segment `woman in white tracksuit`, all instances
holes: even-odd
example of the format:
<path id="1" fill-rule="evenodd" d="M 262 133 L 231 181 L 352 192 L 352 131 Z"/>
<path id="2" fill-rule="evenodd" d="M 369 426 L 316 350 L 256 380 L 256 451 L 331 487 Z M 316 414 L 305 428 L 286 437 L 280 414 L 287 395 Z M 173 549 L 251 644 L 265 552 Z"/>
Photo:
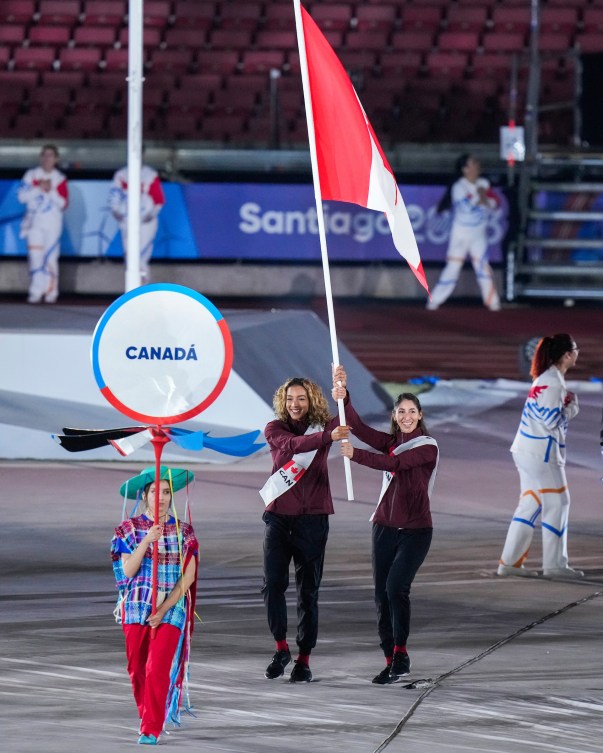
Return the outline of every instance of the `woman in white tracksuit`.
<path id="1" fill-rule="evenodd" d="M 484 305 L 490 310 L 497 312 L 500 308 L 500 299 L 494 283 L 492 270 L 487 257 L 488 238 L 487 229 L 490 214 L 498 205 L 498 199 L 492 191 L 488 180 L 480 176 L 480 162 L 471 154 L 463 154 L 456 163 L 458 177 L 443 197 L 438 207 L 438 213 L 452 207 L 453 217 L 447 254 L 447 263 L 433 291 L 427 306 L 428 310 L 436 310 L 452 293 L 457 283 L 467 254 L 469 254 L 476 275 Z"/>
<path id="2" fill-rule="evenodd" d="M 567 533 L 570 499 L 565 471 L 566 447 L 565 441 L 569 420 L 576 416 L 579 409 L 577 396 L 567 390 L 564 377 L 568 369 L 575 365 L 579 351 L 573 338 L 566 333 L 542 338 L 538 345 L 532 361 L 531 374 L 534 380 L 525 403 L 519 427 L 511 451 L 519 473 L 521 490 L 519 502 L 512 519 L 498 568 L 498 576 L 534 576 L 538 574 L 525 568 L 523 564 L 527 557 L 537 519 L 541 517 L 543 560 L 543 573 L 545 577 L 580 578 L 585 574 L 568 566 Z"/>
<path id="3" fill-rule="evenodd" d="M 40 165 L 27 171 L 24 175 L 18 190 L 18 201 L 27 207 L 21 226 L 21 237 L 27 240 L 30 281 L 29 286 L 28 303 L 55 303 L 59 292 L 58 281 L 60 246 L 60 242 L 63 226 L 63 215 L 68 203 L 68 188 L 66 176 L 56 168 L 59 154 L 56 146 L 50 144 L 43 146 L 40 155 Z"/>

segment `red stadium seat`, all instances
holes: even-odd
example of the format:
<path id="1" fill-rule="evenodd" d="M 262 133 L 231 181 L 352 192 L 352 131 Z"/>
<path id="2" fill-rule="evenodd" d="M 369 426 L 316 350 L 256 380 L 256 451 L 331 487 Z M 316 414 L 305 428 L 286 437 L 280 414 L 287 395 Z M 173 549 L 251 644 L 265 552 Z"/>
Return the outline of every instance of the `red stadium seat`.
<path id="1" fill-rule="evenodd" d="M 236 140 L 244 135 L 245 129 L 245 118 L 234 115 L 225 116 L 207 117 L 203 118 L 200 125 L 200 138 L 206 140 L 227 142 Z"/>
<path id="2" fill-rule="evenodd" d="M 246 0 L 246 2 L 241 2 L 221 3 L 220 20 L 220 27 L 224 29 L 242 29 L 250 31 L 254 31 L 258 28 L 262 14 L 262 4 L 251 0 Z"/>
<path id="3" fill-rule="evenodd" d="M 34 0 L 3 0 L 0 4 L 0 23 L 5 24 L 25 24 L 30 23 L 34 15 L 36 9 Z"/>
<path id="4" fill-rule="evenodd" d="M 235 29 L 227 28 L 214 30 L 209 37 L 209 47 L 213 49 L 232 50 L 245 50 L 250 48 L 252 33 L 246 29 Z"/>
<path id="5" fill-rule="evenodd" d="M 548 33 L 564 33 L 568 35 L 573 35 L 577 27 L 577 9 L 572 7 L 557 7 L 543 6 L 540 11 L 540 26 L 541 32 Z"/>
<path id="6" fill-rule="evenodd" d="M 571 46 L 572 39 L 565 33 L 541 32 L 539 36 L 539 50 L 543 52 L 556 52 L 565 53 Z"/>
<path id="7" fill-rule="evenodd" d="M 165 28 L 170 19 L 171 9 L 171 3 L 167 0 L 144 0 L 143 9 L 143 26 L 148 27 Z"/>
<path id="8" fill-rule="evenodd" d="M 86 74 L 81 71 L 64 71 L 59 70 L 55 71 L 47 71 L 42 73 L 42 87 L 51 87 L 58 86 L 74 90 L 78 90 L 85 85 Z"/>
<path id="9" fill-rule="evenodd" d="M 55 47 L 66 46 L 70 39 L 71 35 L 71 31 L 69 27 L 65 26 L 50 26 L 41 25 L 32 27 L 29 31 L 28 38 L 30 45 L 35 46 L 48 46 Z"/>
<path id="10" fill-rule="evenodd" d="M 11 59 L 11 53 L 9 48 L 3 45 L 0 48 L 0 69 L 3 68 L 5 69 Z"/>
<path id="11" fill-rule="evenodd" d="M 531 14 L 529 5 L 522 7 L 508 7 L 504 5 L 500 5 L 493 8 L 492 18 L 493 28 L 495 32 L 517 32 L 524 35 L 529 31 L 531 19 Z"/>
<path id="12" fill-rule="evenodd" d="M 265 15 L 262 27 L 264 30 L 285 31 L 291 31 L 295 32 L 295 17 L 292 3 L 282 4 L 268 3 L 265 9 Z"/>
<path id="13" fill-rule="evenodd" d="M 92 26 L 85 25 L 76 28 L 74 32 L 74 41 L 76 46 L 81 47 L 99 47 L 105 49 L 113 46 L 116 37 L 114 28 L 110 26 Z"/>
<path id="14" fill-rule="evenodd" d="M 168 93 L 167 114 L 168 118 L 172 113 L 194 113 L 198 116 L 204 113 L 209 104 L 210 98 L 213 95 L 211 90 L 198 88 L 192 90 L 188 89 L 178 89 Z"/>
<path id="15" fill-rule="evenodd" d="M 417 51 L 410 51 L 406 52 L 400 51 L 380 55 L 379 68 L 383 76 L 394 76 L 399 78 L 399 83 L 403 83 L 417 76 L 421 68 L 423 57 L 421 53 Z"/>
<path id="16" fill-rule="evenodd" d="M 47 70 L 52 68 L 56 57 L 54 49 L 45 47 L 37 47 L 33 48 L 15 48 L 13 61 L 15 70 L 31 69 L 42 70 Z"/>
<path id="17" fill-rule="evenodd" d="M 484 35 L 482 42 L 484 52 L 519 52 L 523 50 L 525 45 L 525 37 L 523 33 L 519 32 L 497 32 L 493 31 Z"/>
<path id="18" fill-rule="evenodd" d="M 592 53 L 603 52 L 603 35 L 599 32 L 595 33 L 591 32 L 592 33 L 579 34 L 574 41 L 582 53 Z"/>
<path id="19" fill-rule="evenodd" d="M 258 49 L 290 50 L 297 49 L 297 37 L 295 31 L 271 30 L 266 30 L 258 32 L 254 46 Z"/>
<path id="20" fill-rule="evenodd" d="M 396 22 L 396 7 L 393 5 L 358 5 L 351 25 L 358 30 L 372 30 L 389 31 L 393 30 Z"/>
<path id="21" fill-rule="evenodd" d="M 203 47 L 206 41 L 206 33 L 205 29 L 198 27 L 190 28 L 178 27 L 168 29 L 165 33 L 165 44 L 168 49 L 179 48 L 192 48 L 197 49 Z"/>
<path id="22" fill-rule="evenodd" d="M 251 90 L 238 90 L 235 98 L 231 90 L 221 90 L 214 93 L 213 102 L 210 108 L 210 113 L 214 115 L 221 114 L 229 115 L 232 114 L 242 115 L 249 117 L 254 113 L 257 102 L 257 96 L 255 91 Z"/>
<path id="23" fill-rule="evenodd" d="M 123 48 L 119 49 L 108 49 L 105 54 L 104 63 L 104 67 L 106 71 L 111 72 L 123 71 L 125 75 L 128 70 L 128 50 Z"/>
<path id="24" fill-rule="evenodd" d="M 200 51 L 197 56 L 197 62 L 199 70 L 204 73 L 211 72 L 226 74 L 234 73 L 238 69 L 239 63 L 239 51 L 215 50 L 208 51 Z"/>
<path id="25" fill-rule="evenodd" d="M 12 71 L 0 71 L 0 88 L 3 92 L 12 87 L 17 87 L 23 89 L 33 89 L 38 85 L 40 76 L 38 70 L 14 70 Z"/>
<path id="26" fill-rule="evenodd" d="M 450 78 L 461 78 L 468 69 L 468 56 L 463 53 L 446 53 L 434 52 L 427 55 L 425 62 L 427 71 L 429 75 L 438 77 L 442 76 Z"/>
<path id="27" fill-rule="evenodd" d="M 8 24 L 6 25 L 0 25 L 0 44 L 2 47 L 9 46 L 21 46 L 26 38 L 26 26 L 19 24 Z"/>
<path id="28" fill-rule="evenodd" d="M 470 31 L 479 32 L 486 28 L 488 9 L 485 5 L 477 6 L 471 6 L 455 5 L 449 7 L 446 18 L 446 31 Z"/>
<path id="29" fill-rule="evenodd" d="M 206 2 L 202 0 L 176 0 L 174 7 L 174 26 L 180 28 L 187 28 L 192 27 L 196 28 L 211 29 L 217 16 L 216 2 Z"/>
<path id="30" fill-rule="evenodd" d="M 324 4 L 314 4 L 311 9 L 310 14 L 321 30 L 333 29 L 344 30 L 348 29 L 353 16 L 352 11 L 352 6 L 349 4 Z"/>
<path id="31" fill-rule="evenodd" d="M 99 112 L 75 112 L 65 116 L 62 120 L 62 126 L 66 135 L 68 134 L 70 138 L 106 138 L 107 134 L 107 114 Z M 125 138 L 125 131 L 122 137 Z"/>
<path id="32" fill-rule="evenodd" d="M 437 45 L 438 49 L 442 51 L 458 51 L 471 53 L 477 49 L 479 44 L 479 36 L 477 32 L 469 31 L 447 31 L 442 33 L 438 36 Z"/>
<path id="33" fill-rule="evenodd" d="M 426 31 L 400 31 L 394 33 L 392 37 L 391 44 L 393 50 L 428 52 L 433 48 L 434 36 L 432 32 Z"/>
<path id="34" fill-rule="evenodd" d="M 125 20 L 127 13 L 127 0 L 87 0 L 85 4 L 84 19 L 85 24 L 93 26 L 111 26 L 118 29 Z"/>
<path id="35" fill-rule="evenodd" d="M 216 91 L 222 87 L 223 79 L 221 74 L 217 73 L 196 73 L 183 75 L 180 79 L 180 90 L 187 92 L 189 97 L 199 92 L 202 98 L 205 92 L 210 93 Z"/>
<path id="36" fill-rule="evenodd" d="M 150 61 L 151 68 L 161 71 L 170 71 L 179 74 L 185 73 L 191 69 L 193 61 L 193 53 L 192 49 L 180 48 L 178 49 L 155 49 L 151 52 Z"/>
<path id="37" fill-rule="evenodd" d="M 434 6 L 423 6 L 407 5 L 402 10 L 402 21 L 401 28 L 404 30 L 413 30 L 430 31 L 434 32 L 439 28 L 442 18 L 442 8 Z"/>
<path id="38" fill-rule="evenodd" d="M 475 77 L 491 77 L 492 80 L 503 81 L 508 84 L 509 77 L 509 73 L 511 69 L 511 58 L 508 54 L 486 53 L 481 52 L 473 56 L 472 63 L 472 70 Z"/>
<path id="39" fill-rule="evenodd" d="M 118 92 L 112 88 L 91 88 L 85 87 L 75 91 L 73 102 L 73 112 L 91 112 L 100 107 L 107 112 L 118 102 L 119 98 Z"/>
<path id="40" fill-rule="evenodd" d="M 349 50 L 362 50 L 378 52 L 386 49 L 388 41 L 388 33 L 383 31 L 352 31 L 347 34 L 345 45 Z"/>
<path id="41" fill-rule="evenodd" d="M 74 25 L 78 20 L 80 16 L 80 5 L 79 0 L 40 0 L 39 9 L 38 13 L 39 17 L 38 22 L 41 24 L 55 24 Z"/>
<path id="42" fill-rule="evenodd" d="M 583 13 L 583 24 L 582 29 L 585 34 L 598 33 L 603 33 L 603 8 L 599 7 L 585 7 Z"/>
<path id="43" fill-rule="evenodd" d="M 97 70 L 101 61 L 101 50 L 94 48 L 65 48 L 60 51 L 59 61 L 61 70 L 70 70 L 93 71 Z"/>
<path id="44" fill-rule="evenodd" d="M 363 51 L 343 49 L 337 53 L 340 60 L 345 69 L 350 73 L 365 72 L 372 72 L 377 66 L 378 57 L 371 51 Z"/>
<path id="45" fill-rule="evenodd" d="M 285 62 L 285 55 L 282 51 L 276 50 L 272 51 L 268 50 L 253 50 L 243 52 L 241 62 L 241 70 L 246 73 L 252 73 L 267 72 L 273 69 L 282 69 Z"/>
<path id="46" fill-rule="evenodd" d="M 181 112 L 169 110 L 165 118 L 157 128 L 160 135 L 164 138 L 168 138 L 180 140 L 191 140 L 199 138 L 199 116 L 194 113 Z"/>

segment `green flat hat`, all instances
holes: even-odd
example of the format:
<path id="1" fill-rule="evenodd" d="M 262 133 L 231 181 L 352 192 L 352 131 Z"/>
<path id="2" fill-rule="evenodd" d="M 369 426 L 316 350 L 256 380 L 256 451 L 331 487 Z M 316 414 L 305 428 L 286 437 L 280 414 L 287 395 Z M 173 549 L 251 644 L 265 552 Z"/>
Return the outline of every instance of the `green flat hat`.
<path id="1" fill-rule="evenodd" d="M 120 495 L 130 499 L 136 499 L 139 493 L 149 484 L 156 480 L 156 471 L 155 467 L 150 467 L 145 469 L 139 474 L 131 478 L 120 487 Z M 179 469 L 172 469 L 165 466 L 160 466 L 160 480 L 171 480 L 172 487 L 174 492 L 178 491 L 184 487 L 194 479 L 194 474 L 190 471 Z"/>

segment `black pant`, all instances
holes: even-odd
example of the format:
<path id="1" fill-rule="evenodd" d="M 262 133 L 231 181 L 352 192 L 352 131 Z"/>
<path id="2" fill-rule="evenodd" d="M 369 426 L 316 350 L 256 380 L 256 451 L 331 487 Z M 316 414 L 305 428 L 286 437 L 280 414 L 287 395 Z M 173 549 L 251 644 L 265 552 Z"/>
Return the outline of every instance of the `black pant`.
<path id="1" fill-rule="evenodd" d="M 267 611 L 269 627 L 276 641 L 285 640 L 287 632 L 287 610 L 285 596 L 289 583 L 289 566 L 292 558 L 294 563 L 297 594 L 297 606 L 298 624 L 296 641 L 301 654 L 309 654 L 316 644 L 318 627 L 318 593 L 323 571 L 325 552 L 329 529 L 328 515 L 313 515 L 283 516 L 266 511 L 263 516 L 265 524 L 264 547 L 264 584 L 262 590 Z"/>
<path id="2" fill-rule="evenodd" d="M 398 529 L 373 523 L 372 536 L 373 550 L 372 554 L 374 583 L 378 622 L 378 633 L 381 641 L 380 645 L 386 657 L 393 656 L 394 645 L 405 646 L 409 635 L 411 609 L 409 596 L 412 583 L 418 570 L 428 553 L 432 537 L 432 528 L 412 529 Z"/>

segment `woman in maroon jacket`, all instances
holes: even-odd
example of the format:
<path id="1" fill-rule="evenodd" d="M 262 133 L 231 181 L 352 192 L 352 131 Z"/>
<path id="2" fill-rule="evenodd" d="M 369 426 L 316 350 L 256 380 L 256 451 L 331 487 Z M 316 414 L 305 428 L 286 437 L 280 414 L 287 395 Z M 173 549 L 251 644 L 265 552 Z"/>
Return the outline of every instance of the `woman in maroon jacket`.
<path id="1" fill-rule="evenodd" d="M 290 676 L 290 682 L 309 682 L 312 678 L 309 662 L 311 650 L 316 646 L 318 623 L 318 597 L 329 527 L 329 515 L 334 513 L 328 477 L 327 458 L 332 442 L 349 437 L 348 426 L 339 426 L 339 420 L 331 417 L 327 401 L 318 384 L 306 378 L 291 378 L 276 390 L 273 401 L 276 419 L 267 424 L 264 432 L 273 460 L 272 474 L 260 492 L 266 506 L 263 518 L 265 524 L 264 545 L 264 584 L 262 590 L 270 628 L 276 644 L 276 652 L 265 672 L 266 679 L 275 679 L 282 676 L 291 659 L 287 638 L 287 611 L 285 593 L 289 584 L 289 565 L 293 558 L 297 593 L 297 642 L 299 653 Z M 335 370 L 335 377 L 345 386 L 345 371 Z M 340 398 L 346 394 L 345 389 L 340 388 Z"/>
<path id="2" fill-rule="evenodd" d="M 380 452 L 376 453 L 352 447 L 352 443 L 342 443 L 341 453 L 355 462 L 385 472 L 378 505 L 372 516 L 372 555 L 375 596 L 378 618 L 378 631 L 387 666 L 372 680 L 377 684 L 390 684 L 409 674 L 411 665 L 406 646 L 410 624 L 410 589 L 415 576 L 429 550 L 432 537 L 432 522 L 430 510 L 430 498 L 438 462 L 438 447 L 436 442 L 427 432 L 419 399 L 413 393 L 403 393 L 396 399 L 391 417 L 391 428 L 389 433 L 377 431 L 362 422 L 348 401 L 346 415 L 354 436 Z"/>

